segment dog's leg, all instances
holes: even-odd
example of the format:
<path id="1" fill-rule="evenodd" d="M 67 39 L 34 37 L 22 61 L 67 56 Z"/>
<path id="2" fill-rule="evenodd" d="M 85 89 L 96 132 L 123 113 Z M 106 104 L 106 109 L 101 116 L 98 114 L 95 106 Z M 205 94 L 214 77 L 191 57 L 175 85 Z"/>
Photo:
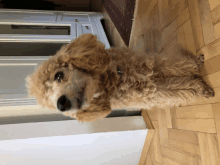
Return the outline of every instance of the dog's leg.
<path id="1" fill-rule="evenodd" d="M 194 76 L 194 80 L 200 81 L 201 83 L 201 87 L 203 87 L 203 91 L 202 95 L 208 98 L 210 97 L 214 97 L 215 95 L 215 93 L 213 89 L 203 80 L 201 76 Z"/>
<path id="2" fill-rule="evenodd" d="M 111 113 L 111 109 L 105 109 L 105 108 L 101 111 L 89 110 L 85 110 L 79 111 L 76 115 L 77 120 L 84 123 L 85 122 L 91 122 L 98 121 L 100 119 L 104 118 L 110 114 Z"/>
<path id="3" fill-rule="evenodd" d="M 208 98 L 210 97 L 214 97 L 215 94 L 212 88 L 208 85 L 206 83 L 201 77 L 194 76 L 192 77 L 178 77 L 166 78 L 166 79 L 155 82 L 157 86 L 157 90 L 155 94 L 155 98 L 158 98 L 159 102 L 162 100 L 162 102 L 168 102 L 172 105 L 178 105 L 179 103 L 183 103 L 183 104 L 191 101 L 200 96 L 203 96 Z"/>
<path id="4" fill-rule="evenodd" d="M 77 120 L 81 122 L 91 122 L 98 121 L 100 119 L 104 118 L 110 114 L 111 112 L 111 108 L 109 100 L 105 99 L 107 100 L 103 99 L 95 98 L 92 102 L 90 106 L 84 109 L 79 111 L 76 115 Z"/>
<path id="5" fill-rule="evenodd" d="M 180 50 L 181 54 L 189 59 L 189 60 L 192 59 L 195 61 L 200 71 L 201 69 L 204 64 L 204 62 L 205 58 L 203 54 L 198 55 L 196 56 L 194 55 L 190 52 L 186 50 L 181 48 Z"/>
<path id="6" fill-rule="evenodd" d="M 157 74 L 164 77 L 180 77 L 189 76 L 200 75 L 200 71 L 204 63 L 204 55 L 202 55 L 196 56 L 189 52 L 185 51 L 181 52 L 183 53 L 179 53 L 175 55 L 163 55 L 165 54 L 157 55 L 156 57 L 156 61 L 155 59 L 156 65 L 154 69 Z"/>

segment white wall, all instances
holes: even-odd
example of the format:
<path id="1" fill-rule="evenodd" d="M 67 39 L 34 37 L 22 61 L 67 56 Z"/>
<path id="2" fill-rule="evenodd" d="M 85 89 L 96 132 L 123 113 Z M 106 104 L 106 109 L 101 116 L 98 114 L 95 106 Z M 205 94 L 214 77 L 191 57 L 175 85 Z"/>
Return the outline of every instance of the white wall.
<path id="1" fill-rule="evenodd" d="M 0 141 L 0 159 L 1 165 L 40 165 L 38 164 L 47 165 L 51 164 L 54 165 L 112 165 L 137 165 L 139 161 L 142 150 L 147 133 L 147 130 L 134 130 L 132 131 L 111 132 L 103 133 L 84 134 L 78 135 L 59 136 L 53 137 L 46 137 L 25 139 L 13 140 L 6 140 Z"/>

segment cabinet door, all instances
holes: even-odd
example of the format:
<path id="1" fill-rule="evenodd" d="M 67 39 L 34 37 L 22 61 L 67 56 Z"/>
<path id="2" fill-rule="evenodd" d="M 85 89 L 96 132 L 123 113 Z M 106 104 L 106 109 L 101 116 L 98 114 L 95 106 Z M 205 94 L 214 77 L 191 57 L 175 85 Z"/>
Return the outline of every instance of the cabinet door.
<path id="1" fill-rule="evenodd" d="M 0 11 L 0 42 L 15 42 L 13 41 L 20 42 L 47 42 L 51 43 L 58 42 L 67 43 L 76 38 L 76 27 L 75 22 L 70 22 L 66 23 L 64 22 L 60 22 L 57 20 L 58 14 L 57 12 L 34 11 L 18 10 L 2 10 L 4 11 Z"/>
<path id="2" fill-rule="evenodd" d="M 34 57 L 29 57 L 31 56 L 23 57 L 9 57 L 4 56 L 0 57 L 0 80 L 1 78 L 0 85 L 0 106 L 1 106 L 5 104 L 9 104 L 15 106 L 26 104 L 31 105 L 36 104 L 36 103 L 35 99 L 31 98 L 29 98 L 25 84 L 25 79 L 28 75 L 32 73 L 38 64 L 39 64 L 44 60 L 48 59 L 49 58 L 44 56 Z"/>

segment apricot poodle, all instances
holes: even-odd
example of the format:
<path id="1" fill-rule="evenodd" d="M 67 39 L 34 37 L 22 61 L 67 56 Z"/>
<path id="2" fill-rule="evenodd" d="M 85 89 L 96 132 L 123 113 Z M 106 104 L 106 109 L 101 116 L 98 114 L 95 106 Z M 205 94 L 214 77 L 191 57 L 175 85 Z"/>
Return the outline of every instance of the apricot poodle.
<path id="1" fill-rule="evenodd" d="M 27 77 L 27 86 L 30 95 L 35 97 L 38 102 L 41 106 L 60 111 L 65 115 L 75 118 L 79 121 L 84 122 L 89 122 L 96 121 L 110 114 L 112 108 L 131 108 L 149 109 L 154 106 L 162 107 L 171 106 L 169 107 L 184 105 L 200 96 L 210 97 L 214 97 L 214 92 L 209 85 L 205 83 L 199 73 L 204 61 L 203 54 L 197 57 L 182 49 L 178 55 L 169 56 L 171 55 L 161 53 L 143 54 L 134 51 L 128 48 L 115 48 L 105 49 L 105 47 L 93 34 L 83 34 L 69 44 L 64 46 L 53 56 L 36 68 L 35 72 Z"/>

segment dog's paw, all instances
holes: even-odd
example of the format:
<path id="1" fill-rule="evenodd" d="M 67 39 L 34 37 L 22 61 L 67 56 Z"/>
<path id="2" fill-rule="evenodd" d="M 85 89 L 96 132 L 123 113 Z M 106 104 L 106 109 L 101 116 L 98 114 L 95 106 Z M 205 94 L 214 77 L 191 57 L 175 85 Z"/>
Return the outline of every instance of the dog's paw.
<path id="1" fill-rule="evenodd" d="M 208 85 L 206 85 L 203 91 L 203 93 L 206 98 L 213 97 L 215 96 L 215 93 L 213 89 Z"/>
<path id="2" fill-rule="evenodd" d="M 205 57 L 204 59 L 204 54 L 202 54 L 198 56 L 199 61 L 202 63 L 204 63 Z"/>
<path id="3" fill-rule="evenodd" d="M 196 62 L 199 68 L 201 68 L 204 64 L 205 59 L 203 54 L 201 55 L 200 55 L 196 58 Z"/>

